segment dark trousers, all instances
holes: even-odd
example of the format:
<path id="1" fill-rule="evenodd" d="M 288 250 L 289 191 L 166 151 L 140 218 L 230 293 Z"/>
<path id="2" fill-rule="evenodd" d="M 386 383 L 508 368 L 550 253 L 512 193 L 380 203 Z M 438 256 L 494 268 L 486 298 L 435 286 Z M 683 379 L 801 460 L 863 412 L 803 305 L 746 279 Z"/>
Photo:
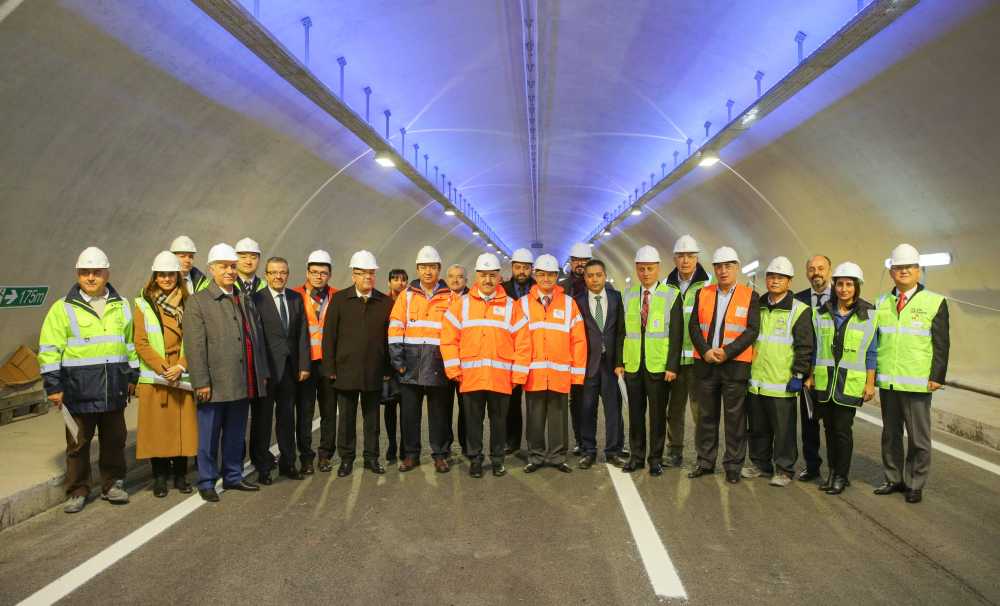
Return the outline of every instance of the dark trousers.
<path id="1" fill-rule="evenodd" d="M 577 448 L 581 447 L 582 441 L 581 427 L 583 415 L 582 416 L 583 396 L 583 385 L 571 385 L 569 396 L 569 404 L 570 416 L 573 432 L 574 443 Z"/>
<path id="2" fill-rule="evenodd" d="M 483 430 L 484 418 L 488 410 L 490 426 L 490 456 L 493 464 L 501 464 L 504 459 L 505 438 L 507 406 L 509 402 L 509 395 L 485 390 L 462 393 L 465 414 L 466 436 L 468 450 L 466 455 L 470 461 L 483 461 Z"/>
<path id="3" fill-rule="evenodd" d="M 296 434 L 301 462 L 311 462 L 317 454 L 312 447 L 312 426 L 317 400 L 319 405 L 321 420 L 319 454 L 320 458 L 331 459 L 336 451 L 337 421 L 337 411 L 336 394 L 329 379 L 323 375 L 321 361 L 313 360 L 310 367 L 310 377 L 305 381 L 297 383 L 296 426 Z"/>
<path id="4" fill-rule="evenodd" d="M 848 478 L 853 454 L 853 423 L 857 409 L 852 406 L 843 406 L 830 402 L 816 405 L 816 412 L 823 423 L 827 447 L 828 465 L 832 475 Z"/>
<path id="5" fill-rule="evenodd" d="M 667 414 L 667 448 L 670 456 L 682 456 L 684 448 L 685 424 L 686 409 L 690 401 L 691 418 L 696 428 L 698 419 L 696 400 L 690 396 L 693 384 L 693 365 L 680 366 L 676 379 L 669 386 L 670 393 L 668 401 Z"/>
<path id="6" fill-rule="evenodd" d="M 154 477 L 165 477 L 172 476 L 176 478 L 181 478 L 186 476 L 188 467 L 188 457 L 181 456 L 175 457 L 155 457 L 150 459 L 152 471 Z"/>
<path id="7" fill-rule="evenodd" d="M 802 447 L 802 454 L 808 471 L 818 473 L 822 464 L 822 459 L 820 455 L 820 422 L 818 410 L 814 410 L 813 417 L 809 418 L 805 395 L 799 394 L 799 407 Z M 818 408 L 816 394 L 812 391 L 811 396 L 815 407 Z"/>
<path id="8" fill-rule="evenodd" d="M 586 378 L 584 383 L 580 418 L 581 448 L 582 454 L 594 456 L 597 450 L 596 436 L 598 421 L 598 401 L 603 402 L 605 422 L 605 455 L 609 457 L 620 454 L 624 444 L 623 420 L 621 402 L 616 376 L 602 355 L 596 376 Z"/>
<path id="9" fill-rule="evenodd" d="M 338 412 L 340 419 L 337 438 L 338 450 L 342 463 L 355 460 L 356 454 L 356 425 L 357 413 L 359 402 L 361 407 L 363 420 L 363 456 L 365 461 L 373 461 L 378 459 L 379 453 L 379 402 L 381 395 L 380 389 L 372 391 L 337 391 Z"/>
<path id="10" fill-rule="evenodd" d="M 881 442 L 882 456 L 886 479 L 891 482 L 902 483 L 915 490 L 922 490 L 927 480 L 931 457 L 931 393 L 918 393 L 879 389 L 883 426 Z M 903 430 L 905 426 L 907 437 L 907 444 L 905 452 L 905 468 L 904 463 Z"/>
<path id="11" fill-rule="evenodd" d="M 643 462 L 647 453 L 647 437 L 646 416 L 647 406 L 649 411 L 649 428 L 648 459 L 650 464 L 662 462 L 666 433 L 666 413 L 669 394 L 669 386 L 664 379 L 662 373 L 649 373 L 641 366 L 637 373 L 626 373 L 625 377 L 629 403 L 629 442 L 632 461 Z"/>
<path id="12" fill-rule="evenodd" d="M 529 463 L 558 465 L 566 462 L 566 455 L 568 448 L 568 394 L 545 390 L 526 392 L 527 408 L 527 419 L 526 430 L 529 453 L 528 458 Z"/>
<path id="13" fill-rule="evenodd" d="M 523 386 L 518 385 L 513 387 L 508 406 L 506 425 L 506 445 L 509 450 L 516 452 L 521 449 L 522 437 L 524 432 L 523 415 Z"/>
<path id="14" fill-rule="evenodd" d="M 220 476 L 218 456 L 221 439 L 221 473 L 224 484 L 237 484 L 243 480 L 243 462 L 249 401 L 245 399 L 223 403 L 204 403 L 199 405 L 197 413 L 198 418 L 199 442 L 197 462 L 199 476 L 198 489 L 212 489 Z"/>
<path id="15" fill-rule="evenodd" d="M 399 442 L 404 441 L 402 427 L 397 433 L 398 420 L 402 415 L 401 410 L 401 399 L 391 398 L 390 399 L 381 401 L 383 420 L 387 438 L 386 459 L 395 459 L 400 451 L 397 440 L 397 435 L 399 435 Z"/>
<path id="16" fill-rule="evenodd" d="M 438 386 L 426 386 L 407 384 L 401 384 L 401 425 L 402 455 L 419 460 L 422 448 L 420 443 L 422 419 L 423 403 L 426 397 L 427 404 L 430 446 L 433 458 L 446 458 L 448 453 L 448 436 L 451 426 L 451 408 L 452 388 L 450 384 Z"/>
<path id="17" fill-rule="evenodd" d="M 90 446 L 96 431 L 99 436 L 99 447 L 100 451 L 99 466 L 102 483 L 102 492 L 107 492 L 117 480 L 124 480 L 126 473 L 126 463 L 124 453 L 127 431 L 123 409 L 113 411 L 94 413 L 84 413 L 72 415 L 78 427 L 78 440 L 74 441 L 67 428 L 66 433 L 66 474 L 64 484 L 67 496 L 86 496 L 90 493 L 91 473 Z"/>
<path id="18" fill-rule="evenodd" d="M 452 427 L 454 416 L 454 410 L 456 402 L 458 410 L 457 429 L 457 435 L 461 450 L 464 456 L 468 454 L 468 448 L 466 432 L 464 397 L 460 392 L 458 383 L 452 382 L 451 385 L 452 394 L 448 402 L 447 416 L 449 420 L 445 451 L 450 453 L 456 437 Z"/>
<path id="19" fill-rule="evenodd" d="M 749 447 L 750 458 L 757 468 L 767 473 L 773 473 L 775 469 L 789 476 L 793 475 L 795 463 L 798 457 L 796 431 L 797 402 L 795 397 L 772 397 L 764 395 L 750 394 L 749 399 L 750 418 Z"/>
<path id="20" fill-rule="evenodd" d="M 279 468 L 284 471 L 295 469 L 297 442 L 298 437 L 298 452 L 305 458 L 301 443 L 301 431 L 296 432 L 296 428 L 308 430 L 311 442 L 312 419 L 296 419 L 300 416 L 296 407 L 301 403 L 296 396 L 298 371 L 288 365 L 283 373 L 282 379 L 277 382 L 271 381 L 268 386 L 269 398 L 274 407 L 275 421 L 274 428 L 279 449 Z M 251 429 L 251 443 L 255 443 L 254 432 L 257 426 L 256 422 L 252 420 Z M 256 461 L 253 464 L 260 470 Z M 268 421 L 268 433 L 271 427 Z M 252 455 L 254 451 L 253 445 L 251 451 Z M 310 411 L 315 409 L 310 406 Z"/>
<path id="21" fill-rule="evenodd" d="M 260 398 L 255 398 L 250 401 L 250 431 L 248 443 L 249 459 L 258 473 L 268 474 L 273 466 L 273 457 L 270 451 L 270 447 L 274 417 L 274 400 L 268 396 Z"/>
<path id="22" fill-rule="evenodd" d="M 720 423 L 724 420 L 725 436 L 725 453 L 722 460 L 723 466 L 727 471 L 739 471 L 746 457 L 747 443 L 747 426 L 745 404 L 745 399 L 747 392 L 747 380 L 724 379 L 722 370 L 719 366 L 696 361 L 695 377 L 700 419 L 696 431 L 695 439 L 699 466 L 706 469 L 714 469 L 718 455 Z"/>

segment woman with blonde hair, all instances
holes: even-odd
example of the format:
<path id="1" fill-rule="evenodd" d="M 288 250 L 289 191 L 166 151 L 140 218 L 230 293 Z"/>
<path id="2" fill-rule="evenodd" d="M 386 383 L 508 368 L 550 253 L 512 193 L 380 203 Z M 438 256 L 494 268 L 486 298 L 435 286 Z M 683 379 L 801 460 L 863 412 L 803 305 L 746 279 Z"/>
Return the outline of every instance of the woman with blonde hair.
<path id="1" fill-rule="evenodd" d="M 141 294 L 135 301 L 134 340 L 140 363 L 140 376 L 137 391 L 139 401 L 136 459 L 150 459 L 154 478 L 153 491 L 156 497 L 165 497 L 168 491 L 168 477 L 172 475 L 175 488 L 185 495 L 193 491 L 186 478 L 188 458 L 197 454 L 198 442 L 197 413 L 183 350 L 183 312 L 188 293 L 180 283 L 180 263 L 172 253 L 165 251 L 157 254 L 152 267 L 152 274 Z"/>

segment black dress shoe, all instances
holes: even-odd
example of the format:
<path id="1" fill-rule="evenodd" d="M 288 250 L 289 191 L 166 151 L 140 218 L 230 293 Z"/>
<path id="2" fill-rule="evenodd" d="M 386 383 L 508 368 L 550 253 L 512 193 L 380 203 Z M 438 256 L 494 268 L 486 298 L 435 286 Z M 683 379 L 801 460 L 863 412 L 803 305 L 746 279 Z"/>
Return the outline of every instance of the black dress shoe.
<path id="1" fill-rule="evenodd" d="M 876 495 L 883 496 L 898 492 L 902 493 L 907 491 L 907 486 L 903 483 L 895 483 L 886 481 L 872 492 Z"/>
<path id="2" fill-rule="evenodd" d="M 266 486 L 269 486 L 273 484 L 273 480 L 271 477 L 270 472 L 259 472 L 258 475 L 258 484 Z"/>
<path id="3" fill-rule="evenodd" d="M 533 473 L 539 469 L 542 465 L 535 463 L 529 463 L 524 466 L 523 471 L 526 473 Z"/>
<path id="4" fill-rule="evenodd" d="M 345 477 L 351 475 L 353 468 L 353 461 L 348 462 L 342 462 L 338 469 L 337 474 L 338 477 Z"/>
<path id="5" fill-rule="evenodd" d="M 629 460 L 629 462 L 622 467 L 622 471 L 629 473 L 636 471 L 636 470 L 644 468 L 645 466 L 644 462 L 640 460 Z"/>
<path id="6" fill-rule="evenodd" d="M 623 449 L 619 454 L 619 456 L 626 460 L 630 460 L 631 459 L 631 455 L 630 451 L 626 450 Z"/>
<path id="7" fill-rule="evenodd" d="M 566 474 L 571 473 L 572 470 L 569 465 L 564 462 L 555 465 L 556 470 Z"/>
<path id="8" fill-rule="evenodd" d="M 915 489 L 913 490 L 909 490 L 906 494 L 905 499 L 907 503 L 915 504 L 921 502 L 922 498 L 922 489 Z"/>
<path id="9" fill-rule="evenodd" d="M 505 467 L 502 463 L 497 464 L 492 464 L 492 475 L 495 477 L 501 477 L 506 475 L 507 471 Z"/>
<path id="10" fill-rule="evenodd" d="M 663 475 L 663 465 L 660 463 L 651 463 L 649 469 L 649 474 L 654 477 Z"/>
<path id="11" fill-rule="evenodd" d="M 574 456 L 580 456 L 582 452 L 580 446 L 576 446 L 572 449 L 571 454 Z"/>
<path id="12" fill-rule="evenodd" d="M 186 477 L 182 475 L 174 476 L 174 488 L 178 490 L 181 494 L 190 494 L 194 491 L 191 485 L 187 480 Z"/>
<path id="13" fill-rule="evenodd" d="M 725 474 L 727 482 L 731 484 L 737 484 L 740 480 L 740 471 L 736 470 L 726 470 Z"/>
<path id="14" fill-rule="evenodd" d="M 280 470 L 279 474 L 284 477 L 294 480 L 304 480 L 304 475 L 299 471 L 293 467 L 288 469 Z"/>
<path id="15" fill-rule="evenodd" d="M 168 492 L 167 481 L 166 477 L 162 476 L 159 476 L 154 478 L 152 490 L 155 497 L 162 498 L 167 496 Z"/>
<path id="16" fill-rule="evenodd" d="M 225 490 L 246 491 L 259 491 L 260 489 L 259 485 L 256 484 L 247 480 L 243 480 L 238 483 L 229 485 L 224 484 L 223 487 Z"/>
<path id="17" fill-rule="evenodd" d="M 832 480 L 829 487 L 825 490 L 826 494 L 833 495 L 841 494 L 844 490 L 847 484 L 847 479 L 836 475 Z"/>
<path id="18" fill-rule="evenodd" d="M 372 460 L 364 462 L 364 468 L 371 471 L 376 474 L 385 474 L 385 468 L 380 464 L 378 460 Z"/>
<path id="19" fill-rule="evenodd" d="M 300 473 L 303 475 L 314 475 L 315 471 L 312 461 L 302 462 Z"/>
<path id="20" fill-rule="evenodd" d="M 579 469 L 585 470 L 590 469 L 593 465 L 595 461 L 595 455 L 584 455 L 580 460 L 578 464 Z"/>
<path id="21" fill-rule="evenodd" d="M 820 491 L 825 491 L 829 490 L 832 485 L 834 477 L 831 473 L 818 487 Z"/>
<path id="22" fill-rule="evenodd" d="M 818 470 L 804 469 L 796 476 L 797 480 L 805 482 L 813 480 L 821 476 Z"/>
<path id="23" fill-rule="evenodd" d="M 319 471 L 327 473 L 332 471 L 333 467 L 330 459 L 320 458 L 317 466 Z"/>
<path id="24" fill-rule="evenodd" d="M 481 461 L 476 460 L 471 462 L 469 472 L 471 477 L 476 478 L 482 478 L 483 474 L 483 469 Z"/>
<path id="25" fill-rule="evenodd" d="M 628 464 L 628 460 L 618 455 L 611 455 L 606 458 L 607 463 L 619 468 L 624 468 L 624 466 Z"/>
<path id="26" fill-rule="evenodd" d="M 199 489 L 199 493 L 201 497 L 204 501 L 211 502 L 217 502 L 221 499 L 218 494 L 214 488 L 207 489 Z"/>
<path id="27" fill-rule="evenodd" d="M 692 479 L 700 477 L 707 475 L 714 475 L 714 469 L 697 466 L 690 471 L 687 475 L 688 478 Z"/>

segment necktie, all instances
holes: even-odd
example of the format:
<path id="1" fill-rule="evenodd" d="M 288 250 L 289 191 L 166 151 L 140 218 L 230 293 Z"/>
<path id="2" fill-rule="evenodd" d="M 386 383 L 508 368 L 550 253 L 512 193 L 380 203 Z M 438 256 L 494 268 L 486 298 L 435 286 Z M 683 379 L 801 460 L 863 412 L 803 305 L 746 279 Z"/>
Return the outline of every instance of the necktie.
<path id="1" fill-rule="evenodd" d="M 287 335 L 289 322 L 287 309 L 285 300 L 283 292 L 278 294 L 279 302 L 279 315 L 284 329 Z"/>
<path id="2" fill-rule="evenodd" d="M 907 297 L 905 293 L 901 293 L 897 301 L 897 314 L 900 314 L 905 305 L 907 301 Z"/>
<path id="3" fill-rule="evenodd" d="M 643 290 L 643 296 L 641 310 L 641 324 L 644 332 L 646 328 L 649 310 L 649 290 Z"/>
<path id="4" fill-rule="evenodd" d="M 601 296 L 596 294 L 595 299 L 595 310 L 594 317 L 597 324 L 603 332 L 604 326 L 604 315 L 601 302 Z"/>
<path id="5" fill-rule="evenodd" d="M 544 309 L 547 310 L 551 300 L 549 296 L 542 296 L 541 298 L 541 302 L 543 306 Z"/>

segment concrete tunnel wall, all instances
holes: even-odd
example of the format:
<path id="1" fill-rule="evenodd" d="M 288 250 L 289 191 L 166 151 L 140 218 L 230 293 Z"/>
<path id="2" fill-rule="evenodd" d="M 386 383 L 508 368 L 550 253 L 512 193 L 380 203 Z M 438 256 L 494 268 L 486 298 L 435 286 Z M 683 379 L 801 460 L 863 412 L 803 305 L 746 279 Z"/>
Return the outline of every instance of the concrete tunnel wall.
<path id="1" fill-rule="evenodd" d="M 25 3 L 0 24 L 0 54 L 5 57 L 4 80 L 0 85 L 0 198 L 3 202 L 3 285 L 48 284 L 52 290 L 43 308 L 0 310 L 0 354 L 22 343 L 34 346 L 45 309 L 73 283 L 72 261 L 85 245 L 98 244 L 112 257 L 112 283 L 129 296 L 147 279 L 151 258 L 177 234 L 188 233 L 200 245 L 200 268 L 211 243 L 252 235 L 271 253 L 291 259 L 294 283 L 301 282 L 304 258 L 311 249 L 326 247 L 336 260 L 332 285 L 347 285 L 346 258 L 359 247 L 376 251 L 381 265 L 380 285 L 392 265 L 410 269 L 418 246 L 436 242 L 446 262 L 471 263 L 480 250 L 470 243 L 468 229 L 443 222 L 438 211 L 421 212 L 427 198 L 400 176 L 361 161 L 348 168 L 303 207 L 321 185 L 358 155 L 359 142 L 289 89 L 277 92 L 292 100 L 300 136 L 291 136 L 217 103 L 173 77 L 75 14 L 50 1 Z M 871 300 L 891 286 L 881 264 L 894 244 L 907 240 L 925 252 L 951 251 L 954 265 L 927 271 L 927 286 L 961 301 L 998 309 L 987 275 L 1000 256 L 995 143 L 984 128 L 1000 119 L 1000 83 L 990 67 L 1000 62 L 992 37 L 1000 28 L 1000 8 L 994 6 L 916 52 L 778 139 L 744 156 L 734 167 L 766 194 L 808 245 L 806 251 L 749 188 L 720 165 L 703 181 L 686 180 L 651 204 L 663 218 L 648 212 L 596 248 L 619 280 L 629 274 L 634 248 L 648 241 L 667 253 L 678 233 L 695 233 L 707 251 L 724 243 L 735 245 L 745 262 L 787 254 L 804 273 L 804 256 L 813 252 L 860 262 L 867 275 L 863 296 Z M 998 312 L 952 301 L 952 378 L 996 388 L 996 357 L 990 345 L 1000 328 Z M 793 284 L 798 290 L 807 284 L 802 275 Z"/>

